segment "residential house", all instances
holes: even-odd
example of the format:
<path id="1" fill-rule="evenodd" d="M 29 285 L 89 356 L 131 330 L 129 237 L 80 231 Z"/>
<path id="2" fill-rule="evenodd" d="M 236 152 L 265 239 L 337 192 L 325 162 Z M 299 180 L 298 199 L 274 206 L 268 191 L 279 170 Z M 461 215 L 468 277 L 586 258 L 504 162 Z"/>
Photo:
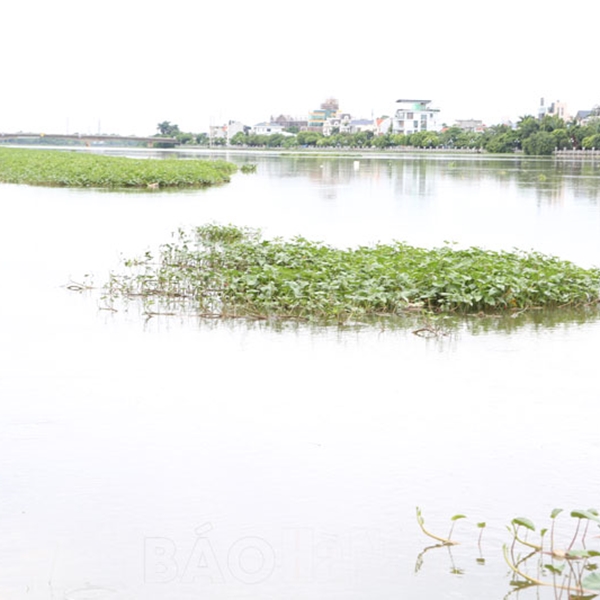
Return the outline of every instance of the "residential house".
<path id="1" fill-rule="evenodd" d="M 376 128 L 376 124 L 374 120 L 370 119 L 353 119 L 350 124 L 352 134 L 353 133 L 357 133 L 361 132 L 370 131 L 375 132 Z"/>
<path id="2" fill-rule="evenodd" d="M 421 131 L 438 131 L 438 126 L 436 118 L 440 110 L 430 107 L 431 100 L 413 99 L 397 99 L 393 114 L 392 125 L 393 133 L 398 134 L 410 134 Z"/>
<path id="3" fill-rule="evenodd" d="M 375 135 L 384 135 L 388 133 L 392 130 L 392 118 L 388 117 L 384 117 L 375 119 Z"/>
<path id="4" fill-rule="evenodd" d="M 326 118 L 323 124 L 322 129 L 323 135 L 327 137 L 335 133 L 351 133 L 351 115 L 348 113 L 339 113 L 334 116 Z"/>
<path id="5" fill-rule="evenodd" d="M 576 113 L 575 119 L 579 125 L 586 125 L 594 119 L 600 119 L 600 107 L 596 107 L 591 110 L 581 110 Z"/>
<path id="6" fill-rule="evenodd" d="M 477 133 L 481 133 L 485 131 L 485 126 L 481 120 L 469 119 L 455 121 L 455 126 L 465 131 L 470 132 Z"/>
<path id="7" fill-rule="evenodd" d="M 280 124 L 276 123 L 272 122 L 262 122 L 257 124 L 252 127 L 252 133 L 260 135 L 272 135 L 278 133 L 284 133 L 284 127 Z"/>

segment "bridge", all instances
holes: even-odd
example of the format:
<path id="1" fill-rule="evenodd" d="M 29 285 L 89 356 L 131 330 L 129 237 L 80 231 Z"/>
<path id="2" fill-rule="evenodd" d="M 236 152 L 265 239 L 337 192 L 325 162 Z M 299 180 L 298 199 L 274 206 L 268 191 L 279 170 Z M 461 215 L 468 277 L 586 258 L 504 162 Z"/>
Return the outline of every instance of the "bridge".
<path id="1" fill-rule="evenodd" d="M 156 144 L 175 146 L 180 144 L 176 138 L 166 137 L 144 137 L 95 134 L 57 134 L 35 133 L 0 133 L 0 142 L 18 140 L 30 140 L 39 142 L 42 140 L 69 140 L 80 141 L 89 147 L 92 143 L 105 142 L 136 142 L 152 147 Z"/>

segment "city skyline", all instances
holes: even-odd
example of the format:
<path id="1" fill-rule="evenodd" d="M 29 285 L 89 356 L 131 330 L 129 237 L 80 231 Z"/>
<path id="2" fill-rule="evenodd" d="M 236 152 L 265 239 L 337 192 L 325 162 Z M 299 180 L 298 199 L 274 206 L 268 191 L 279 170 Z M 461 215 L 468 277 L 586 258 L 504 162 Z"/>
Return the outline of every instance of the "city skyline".
<path id="1" fill-rule="evenodd" d="M 452 123 L 456 119 L 478 119 L 489 125 L 536 113 L 540 99 L 566 102 L 572 115 L 600 103 L 600 89 L 590 76 L 595 39 L 566 24 L 565 15 L 507 0 L 500 10 L 485 14 L 473 0 L 459 0 L 451 5 L 436 1 L 424 8 L 394 5 L 376 0 L 366 9 L 351 10 L 338 0 L 325 3 L 308 0 L 284 20 L 276 4 L 266 0 L 205 7 L 183 0 L 164 8 L 135 0 L 80 3 L 70 0 L 56 0 L 53 4 L 32 0 L 9 5 L 0 47 L 4 57 L 0 101 L 0 131 L 92 132 L 152 135 L 158 122 L 169 119 L 184 131 L 206 131 L 210 125 L 233 119 L 252 125 L 281 114 L 304 116 L 328 97 L 339 98 L 341 110 L 366 119 L 390 113 L 398 97 L 428 98 L 440 111 L 440 122 Z M 600 9 L 581 0 L 570 3 L 569 12 L 593 23 Z"/>

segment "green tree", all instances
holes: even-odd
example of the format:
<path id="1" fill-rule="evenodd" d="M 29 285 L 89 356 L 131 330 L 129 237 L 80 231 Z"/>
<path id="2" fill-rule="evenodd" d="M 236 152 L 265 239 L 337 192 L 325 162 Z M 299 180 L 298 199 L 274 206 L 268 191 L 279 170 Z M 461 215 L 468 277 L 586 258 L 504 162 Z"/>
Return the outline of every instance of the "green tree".
<path id="1" fill-rule="evenodd" d="M 267 145 L 268 136 L 260 134 L 248 134 L 246 142 L 248 146 L 253 147 L 263 147 Z"/>
<path id="2" fill-rule="evenodd" d="M 483 137 L 483 133 L 479 132 L 467 131 L 463 131 L 456 139 L 455 143 L 455 147 L 463 149 L 466 148 L 471 149 L 478 148 L 482 148 L 484 139 Z"/>
<path id="3" fill-rule="evenodd" d="M 372 146 L 376 147 L 381 149 L 390 147 L 392 144 L 391 134 L 387 133 L 388 134 L 380 135 L 375 137 L 372 142 Z"/>
<path id="4" fill-rule="evenodd" d="M 533 134 L 540 130 L 540 121 L 532 115 L 527 115 L 520 118 L 517 124 L 517 131 L 521 142 L 528 137 Z"/>
<path id="5" fill-rule="evenodd" d="M 297 134 L 297 140 L 299 145 L 304 146 L 314 146 L 318 143 L 316 142 L 323 137 L 321 133 L 308 131 L 302 131 Z"/>
<path id="6" fill-rule="evenodd" d="M 194 135 L 191 133 L 184 133 L 180 132 L 176 134 L 176 138 L 180 144 L 186 144 L 190 143 L 195 140 L 194 139 Z"/>
<path id="7" fill-rule="evenodd" d="M 551 132 L 554 142 L 555 148 L 562 149 L 571 149 L 572 145 L 570 136 L 566 128 L 555 129 L 555 130 Z"/>
<path id="8" fill-rule="evenodd" d="M 584 149 L 600 149 L 600 134 L 595 134 L 590 136 L 585 137 L 582 141 L 581 147 Z"/>
<path id="9" fill-rule="evenodd" d="M 294 134 L 293 136 L 287 136 L 284 138 L 283 147 L 287 149 L 296 147 L 298 145 L 297 138 Z"/>
<path id="10" fill-rule="evenodd" d="M 372 131 L 361 131 L 354 134 L 354 145 L 358 147 L 368 147 L 371 145 L 371 141 L 374 136 Z"/>
<path id="11" fill-rule="evenodd" d="M 392 146 L 405 146 L 409 145 L 409 143 L 408 136 L 404 134 L 392 134 L 390 140 Z"/>
<path id="12" fill-rule="evenodd" d="M 173 137 L 180 133 L 178 125 L 172 124 L 168 121 L 164 121 L 156 125 L 160 135 L 169 137 Z"/>
<path id="13" fill-rule="evenodd" d="M 230 140 L 230 144 L 232 145 L 241 146 L 246 145 L 248 141 L 248 137 L 245 133 L 240 131 L 235 134 Z"/>
<path id="14" fill-rule="evenodd" d="M 545 131 L 540 131 L 531 135 L 522 142 L 524 152 L 528 155 L 550 155 L 554 152 L 555 146 L 555 139 L 551 132 Z"/>
<path id="15" fill-rule="evenodd" d="M 486 151 L 493 153 L 512 153 L 519 145 L 518 133 L 509 126 L 503 124 L 489 127 L 484 134 L 483 145 Z"/>
<path id="16" fill-rule="evenodd" d="M 354 135 L 346 132 L 337 135 L 335 139 L 335 144 L 332 144 L 338 147 L 351 147 L 355 145 Z"/>
<path id="17" fill-rule="evenodd" d="M 424 148 L 432 147 L 436 147 L 440 145 L 440 139 L 437 133 L 432 131 L 421 131 L 413 133 L 409 137 L 409 144 L 415 147 Z"/>
<path id="18" fill-rule="evenodd" d="M 574 121 L 570 122 L 567 127 L 567 132 L 571 142 L 571 148 L 580 149 L 583 147 L 583 140 L 600 132 L 600 119 L 590 119 L 584 126 Z"/>
<path id="19" fill-rule="evenodd" d="M 558 116 L 554 115 L 544 115 L 540 121 L 540 131 L 552 132 L 557 129 L 565 128 L 565 123 L 563 119 Z"/>
<path id="20" fill-rule="evenodd" d="M 457 141 L 464 132 L 464 130 L 457 126 L 453 126 L 445 129 L 439 135 L 440 142 L 443 146 L 451 148 L 457 146 Z"/>
<path id="21" fill-rule="evenodd" d="M 267 142 L 267 146 L 270 147 L 282 147 L 286 136 L 280 133 L 275 133 L 268 136 Z"/>

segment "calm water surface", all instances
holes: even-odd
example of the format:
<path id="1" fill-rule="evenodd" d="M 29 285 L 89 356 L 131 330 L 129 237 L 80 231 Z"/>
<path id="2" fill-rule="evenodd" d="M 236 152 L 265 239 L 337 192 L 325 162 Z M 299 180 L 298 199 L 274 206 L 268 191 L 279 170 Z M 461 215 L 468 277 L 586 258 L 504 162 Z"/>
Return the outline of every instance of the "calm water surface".
<path id="1" fill-rule="evenodd" d="M 551 509 L 600 506 L 597 358 L 600 322 L 596 316 L 513 322 L 511 328 L 467 326 L 441 339 L 425 340 L 404 329 L 283 327 L 279 331 L 261 324 L 200 323 L 178 318 L 145 319 L 137 306 L 109 314 L 98 290 L 76 294 L 63 286 L 90 273 L 99 286 L 121 260 L 167 241 L 174 229 L 212 221 L 261 227 L 267 236 L 302 236 L 344 246 L 396 239 L 428 247 L 452 241 L 465 246 L 535 249 L 589 266 L 600 265 L 600 170 L 597 165 L 532 160 L 284 157 L 230 154 L 235 162 L 259 162 L 256 175 L 236 175 L 230 185 L 209 190 L 168 193 L 113 193 L 0 185 L 0 531 L 0 595 L 16 599 L 341 598 L 502 598 L 512 589 L 500 546 L 508 541 L 505 526 L 514 516 L 528 516 L 544 527 Z M 417 558 L 430 541 L 418 530 L 414 514 L 422 506 L 428 528 L 444 536 L 452 514 L 465 513 L 470 520 L 457 523 L 455 537 L 464 542 L 451 551 L 436 548 Z M 488 522 L 481 551 L 477 547 L 477 521 Z M 536 598 L 536 590 L 522 590 L 519 598 Z M 558 523 L 568 534 L 572 528 L 567 517 Z"/>

